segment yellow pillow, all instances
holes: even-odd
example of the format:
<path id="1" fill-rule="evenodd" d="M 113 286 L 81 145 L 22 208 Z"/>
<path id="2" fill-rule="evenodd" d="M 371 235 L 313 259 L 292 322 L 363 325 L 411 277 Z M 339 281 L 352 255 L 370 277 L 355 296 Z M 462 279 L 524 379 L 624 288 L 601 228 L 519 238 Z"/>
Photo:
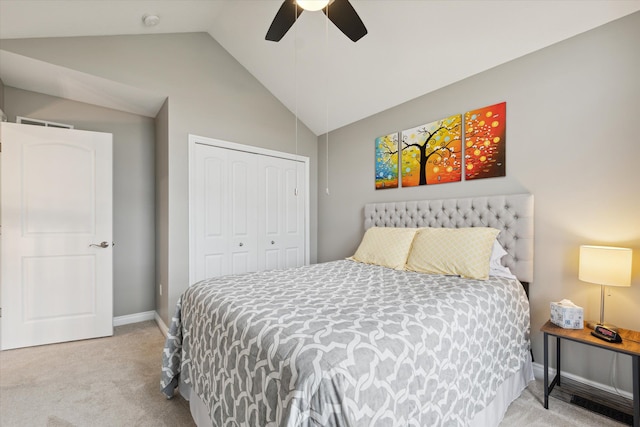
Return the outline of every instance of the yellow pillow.
<path id="1" fill-rule="evenodd" d="M 373 264 L 395 269 L 400 270 L 404 269 L 414 236 L 417 230 L 416 228 L 371 227 L 367 230 L 355 254 L 349 259 L 368 264 Z"/>
<path id="2" fill-rule="evenodd" d="M 485 227 L 474 227 L 470 228 L 420 228 L 416 235 L 406 265 L 407 270 L 427 273 L 449 275 L 460 275 L 461 277 L 484 280 L 488 278 L 492 248 L 499 230 Z"/>

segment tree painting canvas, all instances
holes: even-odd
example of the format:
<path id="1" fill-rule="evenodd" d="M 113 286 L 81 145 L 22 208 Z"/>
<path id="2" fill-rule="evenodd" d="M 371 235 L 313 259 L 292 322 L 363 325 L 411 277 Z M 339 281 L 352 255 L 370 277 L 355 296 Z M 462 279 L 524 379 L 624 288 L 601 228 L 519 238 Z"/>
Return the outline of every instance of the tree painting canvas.
<path id="1" fill-rule="evenodd" d="M 375 181 L 376 189 L 398 188 L 398 134 L 394 133 L 376 138 L 375 143 L 376 148 L 375 151 L 376 158 L 375 165 Z"/>
<path id="2" fill-rule="evenodd" d="M 465 113 L 465 180 L 506 176 L 506 102 L 504 102 Z"/>
<path id="3" fill-rule="evenodd" d="M 401 159 L 402 187 L 436 184 L 461 181 L 462 156 L 461 129 L 462 115 L 455 115 L 444 119 L 403 131 L 402 136 L 402 152 Z"/>

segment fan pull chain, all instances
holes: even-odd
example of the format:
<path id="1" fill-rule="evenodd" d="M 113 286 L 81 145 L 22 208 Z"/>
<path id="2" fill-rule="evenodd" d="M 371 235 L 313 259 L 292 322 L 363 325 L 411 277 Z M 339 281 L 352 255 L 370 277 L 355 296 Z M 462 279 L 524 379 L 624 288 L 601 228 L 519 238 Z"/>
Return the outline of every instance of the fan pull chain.
<path id="1" fill-rule="evenodd" d="M 298 154 L 298 102 L 299 98 L 298 81 L 298 73 L 297 66 L 298 68 L 297 53 L 297 25 L 294 25 L 294 62 L 294 73 L 295 95 L 295 151 L 296 157 Z M 296 3 L 296 14 L 295 21 L 297 22 L 298 17 L 297 10 L 298 5 Z"/>
<path id="2" fill-rule="evenodd" d="M 297 66 L 298 68 L 297 53 L 297 25 L 294 25 L 294 44 L 293 42 L 294 50 L 294 74 L 295 96 L 295 147 L 296 163 L 295 184 L 294 195 L 298 197 L 298 170 L 297 157 L 299 152 L 298 149 L 298 73 Z M 298 17 L 297 8 L 298 6 L 296 2 L 296 6 L 295 21 L 297 22 Z"/>

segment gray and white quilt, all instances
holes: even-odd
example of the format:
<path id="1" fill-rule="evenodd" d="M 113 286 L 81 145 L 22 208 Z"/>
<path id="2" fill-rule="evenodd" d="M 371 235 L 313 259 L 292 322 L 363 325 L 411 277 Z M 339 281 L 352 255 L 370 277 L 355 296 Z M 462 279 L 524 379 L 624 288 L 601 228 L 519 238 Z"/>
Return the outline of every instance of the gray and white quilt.
<path id="1" fill-rule="evenodd" d="M 520 368 L 529 351 L 529 305 L 521 285 L 517 280 L 495 277 L 482 281 L 401 271 L 344 260 L 298 268 L 208 279 L 191 287 L 182 296 L 171 324 L 163 355 L 162 387 L 165 394 L 172 397 L 179 375 L 208 406 L 214 426 L 464 426 L 491 401 L 498 386 Z"/>

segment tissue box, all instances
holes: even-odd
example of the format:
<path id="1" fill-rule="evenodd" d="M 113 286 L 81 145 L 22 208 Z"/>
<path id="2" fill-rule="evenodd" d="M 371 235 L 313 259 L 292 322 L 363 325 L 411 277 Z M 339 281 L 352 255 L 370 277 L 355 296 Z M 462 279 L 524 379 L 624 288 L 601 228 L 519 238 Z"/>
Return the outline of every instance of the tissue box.
<path id="1" fill-rule="evenodd" d="M 584 324 L 583 313 L 583 308 L 576 305 L 570 302 L 560 301 L 562 302 L 551 302 L 550 306 L 551 318 L 552 323 L 563 328 L 570 329 L 583 329 Z"/>

